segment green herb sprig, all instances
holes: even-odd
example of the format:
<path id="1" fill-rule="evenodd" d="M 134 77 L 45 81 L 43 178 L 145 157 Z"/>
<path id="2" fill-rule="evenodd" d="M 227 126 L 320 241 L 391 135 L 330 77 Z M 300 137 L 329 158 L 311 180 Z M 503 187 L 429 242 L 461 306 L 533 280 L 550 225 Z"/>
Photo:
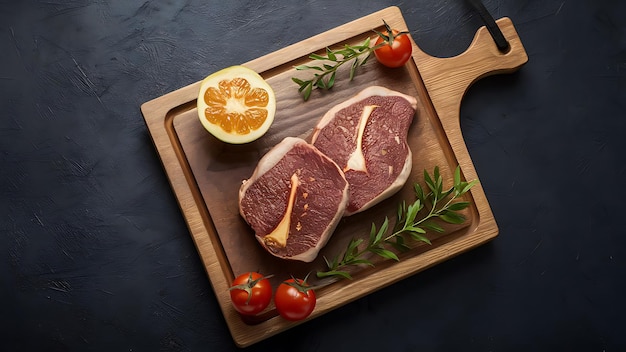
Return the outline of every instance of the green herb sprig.
<path id="1" fill-rule="evenodd" d="M 390 26 L 383 20 L 384 25 L 386 29 L 386 34 L 373 30 L 377 35 L 383 39 L 381 43 L 371 47 L 371 39 L 367 38 L 363 43 L 351 46 L 346 44 L 343 48 L 335 50 L 326 47 L 326 55 L 312 54 L 308 56 L 311 60 L 330 62 L 324 63 L 320 66 L 310 65 L 299 65 L 294 68 L 299 71 L 306 70 L 311 70 L 315 71 L 312 79 L 305 80 L 293 77 L 292 81 L 299 85 L 299 92 L 303 94 L 303 98 L 306 102 L 309 98 L 313 89 L 318 88 L 328 90 L 335 85 L 337 69 L 346 63 L 352 61 L 348 80 L 352 81 L 356 73 L 357 68 L 366 64 L 372 53 L 379 48 L 393 43 L 394 38 L 400 35 L 410 33 L 405 31 L 394 34 Z"/>
<path id="2" fill-rule="evenodd" d="M 399 261 L 397 254 L 388 248 L 404 251 L 411 249 L 406 243 L 407 236 L 414 240 L 431 244 L 430 240 L 424 236 L 428 230 L 443 233 L 444 229 L 433 220 L 437 218 L 447 223 L 460 224 L 464 222 L 466 218 L 458 212 L 468 207 L 470 203 L 459 199 L 473 187 L 479 181 L 475 180 L 467 182 L 461 180 L 460 167 L 457 167 L 454 173 L 454 186 L 444 191 L 443 180 L 438 167 L 435 167 L 432 176 L 424 169 L 424 181 L 427 187 L 423 189 L 418 183 L 413 184 L 416 200 L 408 206 L 404 200 L 398 207 L 396 224 L 392 232 L 389 228 L 389 220 L 387 216 L 378 229 L 373 222 L 366 245 L 364 238 L 352 238 L 342 256 L 338 255 L 330 260 L 324 257 L 328 270 L 316 272 L 317 278 L 334 277 L 352 279 L 352 277 L 345 269 L 350 266 L 361 265 L 374 266 L 373 262 L 367 259 L 366 255 L 373 254 L 383 258 Z"/>

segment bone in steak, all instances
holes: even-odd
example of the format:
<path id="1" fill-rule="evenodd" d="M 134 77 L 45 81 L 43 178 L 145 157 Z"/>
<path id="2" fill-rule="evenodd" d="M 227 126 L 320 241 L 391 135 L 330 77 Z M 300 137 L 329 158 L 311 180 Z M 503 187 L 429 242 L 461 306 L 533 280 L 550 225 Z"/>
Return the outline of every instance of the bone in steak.
<path id="1" fill-rule="evenodd" d="M 365 89 L 352 98 L 331 108 L 318 123 L 313 132 L 312 143 L 323 153 L 335 161 L 344 172 L 349 184 L 350 199 L 344 215 L 350 215 L 367 209 L 397 192 L 405 183 L 410 173 L 412 165 L 412 154 L 407 142 L 407 134 L 417 107 L 417 102 L 415 98 L 383 87 L 373 86 Z"/>
<path id="2" fill-rule="evenodd" d="M 276 257 L 310 262 L 315 259 L 319 251 L 327 242 L 343 215 L 348 199 L 348 184 L 342 172 L 334 162 L 305 141 L 299 138 L 287 137 L 262 157 L 251 177 L 243 183 L 239 191 L 239 207 L 241 215 L 254 231 L 256 238 L 264 248 Z"/>

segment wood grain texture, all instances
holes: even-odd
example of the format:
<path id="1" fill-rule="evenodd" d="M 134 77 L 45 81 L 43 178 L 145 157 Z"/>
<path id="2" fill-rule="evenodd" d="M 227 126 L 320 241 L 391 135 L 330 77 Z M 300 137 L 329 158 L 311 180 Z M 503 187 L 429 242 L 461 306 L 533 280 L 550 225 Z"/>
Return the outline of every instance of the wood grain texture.
<path id="1" fill-rule="evenodd" d="M 242 319 L 231 307 L 228 292 L 229 282 L 240 272 L 252 270 L 275 274 L 273 286 L 290 274 L 300 275 L 323 268 L 321 256 L 311 264 L 284 262 L 267 254 L 255 241 L 250 230 L 238 215 L 236 193 L 242 180 L 248 177 L 263 154 L 286 136 L 299 136 L 307 139 L 317 121 L 330 106 L 347 99 L 369 85 L 377 84 L 416 96 L 420 103 L 409 137 L 414 156 L 411 180 L 418 181 L 423 170 L 439 166 L 446 182 L 451 182 L 453 168 L 460 164 L 465 178 L 476 179 L 477 175 L 462 137 L 459 120 L 459 109 L 464 94 L 473 82 L 487 75 L 515 70 L 527 61 L 527 56 L 510 20 L 502 19 L 497 22 L 512 46 L 507 53 L 499 53 L 485 28 L 481 28 L 467 51 L 457 57 L 441 59 L 428 56 L 414 44 L 413 59 L 403 68 L 393 70 L 384 68 L 374 61 L 363 67 L 353 82 L 339 80 L 332 92 L 315 91 L 309 102 L 303 102 L 291 77 L 300 74 L 293 70 L 294 65 L 308 62 L 309 53 L 346 43 L 355 44 L 372 35 L 371 29 L 381 29 L 382 18 L 395 28 L 407 31 L 407 26 L 398 8 L 390 7 L 244 64 L 260 73 L 275 90 L 278 105 L 275 121 L 267 135 L 255 142 L 240 146 L 224 145 L 205 132 L 198 121 L 195 103 L 199 87 L 198 82 L 143 104 L 141 109 L 154 143 L 204 265 L 236 345 L 245 347 L 298 324 L 282 320 L 271 307 L 254 321 Z M 318 291 L 318 303 L 311 319 L 488 241 L 498 235 L 498 228 L 482 188 L 479 184 L 471 192 L 472 207 L 467 212 L 468 221 L 461 226 L 449 227 L 445 235 L 432 236 L 433 246 L 416 244 L 414 249 L 401 255 L 401 262 L 379 261 L 375 268 L 359 269 L 354 272 L 355 280 L 316 282 L 322 286 Z M 338 253 L 353 236 L 367 235 L 372 219 L 393 218 L 399 201 L 412 197 L 412 181 L 408 183 L 397 195 L 362 214 L 344 219 L 321 254 L 330 256 Z"/>

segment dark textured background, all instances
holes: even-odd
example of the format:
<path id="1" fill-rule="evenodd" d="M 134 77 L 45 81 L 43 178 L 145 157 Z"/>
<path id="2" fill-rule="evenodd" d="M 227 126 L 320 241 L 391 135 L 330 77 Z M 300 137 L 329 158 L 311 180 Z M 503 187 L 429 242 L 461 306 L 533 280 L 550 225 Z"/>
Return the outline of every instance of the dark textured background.
<path id="1" fill-rule="evenodd" d="M 481 20 L 462 0 L 404 1 L 172 1 L 0 0 L 0 93 L 0 243 L 3 253 L 0 268 L 0 350 L 11 351 L 219 351 L 236 350 L 140 113 L 140 104 L 198 80 L 217 69 L 245 62 L 390 5 L 399 5 L 418 45 L 433 56 L 453 56 L 465 50 Z M 463 134 L 500 228 L 500 236 L 493 242 L 256 345 L 248 350 L 319 350 L 470 351 L 557 350 L 614 351 L 626 349 L 626 272 L 624 214 L 626 67 L 626 5 L 625 1 L 487 0 L 486 6 L 496 18 L 507 16 L 513 20 L 529 55 L 529 63 L 515 74 L 484 79 L 469 90 L 461 110 Z"/>

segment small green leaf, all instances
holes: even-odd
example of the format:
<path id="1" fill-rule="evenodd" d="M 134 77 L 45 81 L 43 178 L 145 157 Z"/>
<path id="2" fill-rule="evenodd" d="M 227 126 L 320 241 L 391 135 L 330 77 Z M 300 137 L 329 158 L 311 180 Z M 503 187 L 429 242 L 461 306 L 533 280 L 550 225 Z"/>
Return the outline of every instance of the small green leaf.
<path id="1" fill-rule="evenodd" d="M 373 248 L 369 250 L 379 256 L 388 259 L 392 259 L 398 261 L 399 261 L 399 259 L 396 254 L 391 251 L 388 250 L 383 248 Z"/>
<path id="2" fill-rule="evenodd" d="M 423 222 L 421 225 L 422 227 L 439 233 L 443 233 L 445 230 L 440 226 L 432 222 Z"/>
<path id="3" fill-rule="evenodd" d="M 437 179 L 441 178 L 440 171 L 438 166 L 435 166 L 433 176 L 434 181 L 435 180 L 439 180 Z"/>
<path id="4" fill-rule="evenodd" d="M 360 64 L 358 65 L 361 66 L 362 66 L 366 64 L 371 56 L 371 52 L 368 51 L 364 58 L 362 60 Z"/>
<path id="5" fill-rule="evenodd" d="M 304 90 L 303 96 L 305 101 L 307 101 L 309 98 L 311 94 L 313 86 L 312 82 L 309 84 L 307 84 Z"/>
<path id="6" fill-rule="evenodd" d="M 292 77 L 292 81 L 301 86 L 305 84 L 306 83 L 302 80 L 294 77 Z"/>
<path id="7" fill-rule="evenodd" d="M 442 199 L 444 198 L 443 191 L 443 179 L 439 172 L 439 170 L 438 166 L 436 166 L 434 172 L 434 178 L 436 191 L 437 197 L 438 199 Z"/>
<path id="8" fill-rule="evenodd" d="M 335 54 L 337 55 L 341 55 L 345 58 L 350 58 L 358 55 L 357 51 L 356 51 L 351 47 L 347 45 L 344 48 L 344 49 L 336 51 Z"/>
<path id="9" fill-rule="evenodd" d="M 417 198 L 423 203 L 425 202 L 425 196 L 422 187 L 417 183 L 415 183 L 414 186 L 414 190 Z"/>
<path id="10" fill-rule="evenodd" d="M 423 209 L 424 205 L 421 201 L 422 200 L 418 199 L 414 202 L 414 206 L 417 208 L 416 213 L 416 214 Z"/>
<path id="11" fill-rule="evenodd" d="M 373 267 L 374 265 L 371 261 L 364 259 L 356 259 L 350 261 L 350 265 L 367 265 Z"/>
<path id="12" fill-rule="evenodd" d="M 460 166 L 457 166 L 454 173 L 454 185 L 455 187 L 460 184 L 461 180 L 460 170 Z"/>
<path id="13" fill-rule="evenodd" d="M 469 182 L 468 182 L 461 191 L 460 194 L 464 194 L 466 193 L 473 187 L 478 183 L 478 180 L 473 180 Z"/>
<path id="14" fill-rule="evenodd" d="M 311 69 L 319 71 L 323 71 L 323 68 L 318 66 L 300 65 L 295 67 L 296 70 L 306 70 Z"/>
<path id="15" fill-rule="evenodd" d="M 397 220 L 398 222 L 402 222 L 404 217 L 404 215 L 406 212 L 406 203 L 404 200 L 398 204 L 397 215 Z"/>
<path id="16" fill-rule="evenodd" d="M 444 221 L 448 223 L 455 224 L 460 224 L 464 222 L 465 221 L 465 217 L 459 214 L 452 211 L 447 211 L 442 214 L 438 216 Z"/>
<path id="17" fill-rule="evenodd" d="M 349 244 L 346 253 L 352 256 L 355 254 L 358 249 L 358 247 L 363 241 L 362 237 L 358 239 L 352 239 Z"/>
<path id="18" fill-rule="evenodd" d="M 459 211 L 465 209 L 469 206 L 470 203 L 466 201 L 459 201 L 449 205 L 447 209 L 453 211 Z"/>
<path id="19" fill-rule="evenodd" d="M 309 55 L 309 58 L 315 60 L 328 60 L 328 57 L 320 55 L 313 53 Z"/>
<path id="20" fill-rule="evenodd" d="M 353 279 L 351 275 L 347 272 L 345 271 L 335 270 L 332 270 L 324 272 L 318 271 L 315 275 L 319 278 L 323 278 L 327 277 L 338 276 L 343 278 L 352 280 Z"/>
<path id="21" fill-rule="evenodd" d="M 427 243 L 428 244 L 432 244 L 429 239 L 424 236 L 421 235 L 421 234 L 413 232 L 408 232 L 411 237 L 415 240 Z"/>
<path id="22" fill-rule="evenodd" d="M 426 232 L 423 228 L 419 227 L 412 226 L 405 228 L 405 231 L 410 232 L 418 233 L 421 234 L 425 234 Z"/>
<path id="23" fill-rule="evenodd" d="M 350 71 L 349 79 L 351 82 L 354 78 L 356 70 L 358 66 L 359 61 L 357 57 L 353 62 L 351 66 Z"/>
<path id="24" fill-rule="evenodd" d="M 327 89 L 329 89 L 333 87 L 335 82 L 335 78 L 336 72 L 335 70 L 331 75 L 327 83 Z"/>
<path id="25" fill-rule="evenodd" d="M 419 199 L 414 202 L 414 203 L 409 205 L 408 208 L 404 226 L 404 228 L 406 228 L 413 224 L 417 215 L 417 214 L 422 207 Z"/>
<path id="26" fill-rule="evenodd" d="M 425 182 L 429 189 L 435 194 L 437 194 L 435 184 L 429 173 L 425 170 L 424 171 L 424 176 Z"/>
<path id="27" fill-rule="evenodd" d="M 370 230 L 369 241 L 369 243 L 374 243 L 375 241 L 377 230 L 376 226 L 374 222 L 372 222 Z"/>
<path id="28" fill-rule="evenodd" d="M 384 234 L 387 232 L 389 223 L 388 217 L 385 217 L 383 223 L 377 233 L 375 239 L 373 243 L 376 244 L 380 242 Z"/>
<path id="29" fill-rule="evenodd" d="M 441 194 L 441 198 L 442 200 L 448 198 L 452 193 L 452 197 L 450 198 L 454 199 L 457 197 L 458 197 L 455 191 L 455 187 L 451 188 Z"/>
<path id="30" fill-rule="evenodd" d="M 339 262 L 338 256 L 335 256 L 330 262 L 325 256 L 323 257 L 327 267 L 329 270 L 333 270 L 337 269 Z"/>
<path id="31" fill-rule="evenodd" d="M 337 58 L 333 51 L 328 48 L 327 46 L 326 51 L 327 55 L 329 60 L 333 61 L 337 61 Z"/>

